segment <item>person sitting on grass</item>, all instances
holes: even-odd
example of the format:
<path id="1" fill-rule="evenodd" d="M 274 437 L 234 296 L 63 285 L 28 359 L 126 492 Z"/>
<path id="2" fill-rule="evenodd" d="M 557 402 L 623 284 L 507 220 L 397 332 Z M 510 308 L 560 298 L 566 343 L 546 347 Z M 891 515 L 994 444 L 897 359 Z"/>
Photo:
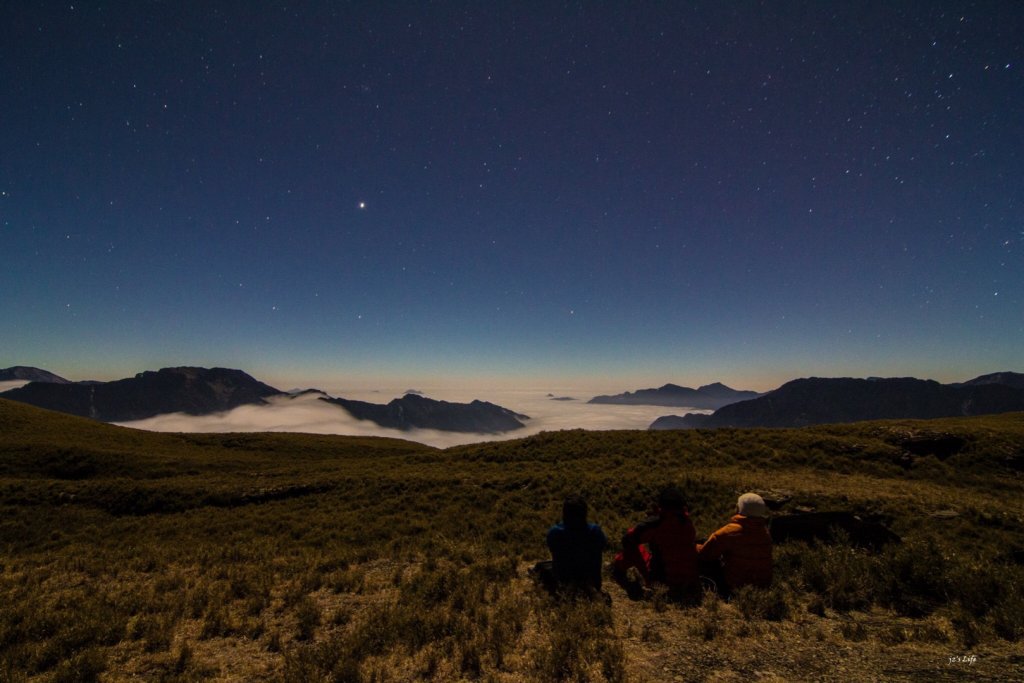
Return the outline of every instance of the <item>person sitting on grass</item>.
<path id="1" fill-rule="evenodd" d="M 613 564 L 613 576 L 625 588 L 628 595 L 634 599 L 641 597 L 645 589 L 656 583 L 665 585 L 673 596 L 679 598 L 694 598 L 700 595 L 700 589 L 695 546 L 695 529 L 690 519 L 682 492 L 676 486 L 668 486 L 660 492 L 656 508 L 651 517 L 627 531 L 622 540 L 622 550 L 615 558 Z M 628 574 L 630 569 L 635 569 L 643 581 L 642 585 Z"/>
<path id="2" fill-rule="evenodd" d="M 552 557 L 551 561 L 538 563 L 534 570 L 541 584 L 552 594 L 569 593 L 600 594 L 602 581 L 601 568 L 603 551 L 607 544 L 606 536 L 599 525 L 587 521 L 588 509 L 586 501 L 580 495 L 570 495 L 563 503 L 562 520 L 550 528 L 547 534 L 546 541 Z"/>
<path id="3" fill-rule="evenodd" d="M 737 514 L 732 517 L 729 523 L 710 535 L 706 542 L 697 546 L 697 556 L 702 565 L 710 567 L 720 594 L 727 595 L 741 587 L 748 585 L 767 587 L 772 581 L 772 542 L 766 522 L 767 507 L 762 497 L 754 493 L 744 493 L 737 500 Z"/>

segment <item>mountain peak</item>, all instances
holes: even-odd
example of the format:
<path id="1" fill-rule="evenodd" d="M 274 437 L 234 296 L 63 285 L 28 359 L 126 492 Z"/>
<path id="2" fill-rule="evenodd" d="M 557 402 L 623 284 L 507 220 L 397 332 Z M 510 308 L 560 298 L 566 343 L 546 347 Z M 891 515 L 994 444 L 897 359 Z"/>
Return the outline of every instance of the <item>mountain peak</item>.
<path id="1" fill-rule="evenodd" d="M 44 382 L 58 384 L 70 384 L 70 381 L 51 372 L 39 368 L 28 366 L 13 366 L 5 369 L 0 369 L 0 381 L 17 381 Z"/>
<path id="2" fill-rule="evenodd" d="M 222 368 L 176 367 L 143 372 L 129 378 L 101 384 L 75 383 L 58 384 L 37 382 L 3 393 L 4 397 L 44 408 L 109 422 L 133 421 L 167 413 L 182 413 L 200 415 L 223 411 L 247 404 L 263 404 L 268 397 L 282 394 L 278 390 L 256 380 L 242 371 Z"/>
<path id="3" fill-rule="evenodd" d="M 1024 374 L 1010 371 L 1002 371 L 983 375 L 963 383 L 962 386 L 976 386 L 992 384 L 1001 384 L 1013 387 L 1019 389 L 1024 389 Z"/>

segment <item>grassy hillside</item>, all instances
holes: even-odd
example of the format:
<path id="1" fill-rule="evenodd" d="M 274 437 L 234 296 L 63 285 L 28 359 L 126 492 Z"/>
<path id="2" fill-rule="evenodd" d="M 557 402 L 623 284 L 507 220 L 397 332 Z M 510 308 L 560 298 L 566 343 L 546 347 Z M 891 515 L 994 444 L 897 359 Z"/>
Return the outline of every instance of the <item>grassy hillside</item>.
<path id="1" fill-rule="evenodd" d="M 792 430 L 735 430 L 668 432 L 566 432 L 439 450 L 399 440 L 279 434 L 170 435 L 132 431 L 0 400 L 0 681 L 192 680 L 372 681 L 439 680 L 543 681 L 788 680 L 949 680 L 962 673 L 981 680 L 1024 679 L 1024 568 L 1020 563 L 1024 540 L 1024 414 L 930 421 L 893 421 Z M 671 480 L 686 491 L 699 537 L 726 522 L 738 492 L 788 491 L 787 508 L 850 509 L 884 517 L 905 542 L 876 553 L 842 546 L 777 545 L 775 584 L 768 590 L 742 592 L 727 604 L 709 595 L 698 608 L 674 605 L 658 592 L 648 601 L 632 602 L 609 581 L 612 605 L 558 605 L 532 588 L 524 569 L 547 555 L 542 539 L 567 492 L 581 490 L 612 543 L 646 511 L 658 488 Z M 948 457 L 906 455 L 920 436 L 957 436 L 963 448 Z"/>

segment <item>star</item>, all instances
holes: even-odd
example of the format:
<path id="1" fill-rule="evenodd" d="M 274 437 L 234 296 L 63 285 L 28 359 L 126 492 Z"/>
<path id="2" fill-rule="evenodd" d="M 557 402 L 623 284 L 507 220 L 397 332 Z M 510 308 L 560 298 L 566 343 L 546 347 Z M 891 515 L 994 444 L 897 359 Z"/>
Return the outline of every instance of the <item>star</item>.
<path id="1" fill-rule="evenodd" d="M 358 208 L 361 210 L 365 210 L 366 208 L 366 202 L 361 200 L 358 204 Z"/>

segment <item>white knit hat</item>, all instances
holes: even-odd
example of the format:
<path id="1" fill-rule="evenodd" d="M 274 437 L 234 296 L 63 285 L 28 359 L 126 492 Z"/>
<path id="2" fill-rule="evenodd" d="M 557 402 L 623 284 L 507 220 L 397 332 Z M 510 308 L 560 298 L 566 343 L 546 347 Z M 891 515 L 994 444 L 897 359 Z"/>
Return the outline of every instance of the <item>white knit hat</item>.
<path id="1" fill-rule="evenodd" d="M 755 493 L 750 492 L 742 495 L 738 498 L 737 504 L 738 514 L 749 517 L 765 517 L 767 514 L 767 507 L 762 497 Z"/>

